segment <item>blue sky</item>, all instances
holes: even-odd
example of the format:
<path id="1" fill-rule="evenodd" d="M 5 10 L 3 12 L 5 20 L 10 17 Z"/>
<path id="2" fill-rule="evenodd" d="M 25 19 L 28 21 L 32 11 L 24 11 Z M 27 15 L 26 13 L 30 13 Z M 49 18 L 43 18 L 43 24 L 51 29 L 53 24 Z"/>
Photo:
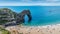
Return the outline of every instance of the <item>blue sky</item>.
<path id="1" fill-rule="evenodd" d="M 0 6 L 33 6 L 37 5 L 42 6 L 60 6 L 60 0 L 0 0 Z"/>
<path id="2" fill-rule="evenodd" d="M 0 2 L 21 2 L 19 1 L 23 2 L 25 1 L 28 2 L 32 2 L 30 1 L 34 2 L 38 2 L 42 1 L 43 3 L 43 1 L 52 2 L 59 2 L 60 0 L 0 0 Z"/>

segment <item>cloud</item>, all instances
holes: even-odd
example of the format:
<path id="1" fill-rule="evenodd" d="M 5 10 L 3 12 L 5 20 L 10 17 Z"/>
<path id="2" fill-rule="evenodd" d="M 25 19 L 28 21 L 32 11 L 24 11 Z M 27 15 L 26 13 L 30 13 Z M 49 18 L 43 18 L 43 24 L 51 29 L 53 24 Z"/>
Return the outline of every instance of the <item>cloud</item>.
<path id="1" fill-rule="evenodd" d="M 60 0 L 45 0 L 48 1 L 60 1 Z"/>
<path id="2" fill-rule="evenodd" d="M 38 3 L 39 2 L 60 2 L 60 0 L 0 0 L 0 2 L 23 2 L 27 3 L 34 2 Z"/>
<path id="3" fill-rule="evenodd" d="M 60 6 L 60 3 L 3 3 L 1 4 L 0 2 L 0 6 Z"/>
<path id="4" fill-rule="evenodd" d="M 30 2 L 60 2 L 60 0 L 0 0 L 0 2 L 27 2 L 25 3 Z"/>
<path id="5" fill-rule="evenodd" d="M 20 2 L 22 0 L 0 0 L 0 2 Z"/>
<path id="6" fill-rule="evenodd" d="M 5 1 L 3 2 L 0 1 L 0 6 L 60 6 L 60 0 L 14 0 L 16 1 L 12 0 L 12 1 L 9 0 L 9 2 L 6 1 L 5 3 Z"/>

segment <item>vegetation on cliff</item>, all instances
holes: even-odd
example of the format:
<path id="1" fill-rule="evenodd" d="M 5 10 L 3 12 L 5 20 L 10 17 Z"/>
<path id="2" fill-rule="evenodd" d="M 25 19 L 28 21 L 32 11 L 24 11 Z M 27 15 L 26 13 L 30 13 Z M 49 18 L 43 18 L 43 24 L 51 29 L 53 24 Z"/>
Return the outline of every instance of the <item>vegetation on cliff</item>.
<path id="1" fill-rule="evenodd" d="M 12 10 L 11 10 L 7 8 L 1 8 L 0 11 L 0 26 L 1 24 L 5 24 L 5 23 L 10 21 L 9 17 L 10 18 L 13 18 L 13 14 Z"/>
<path id="2" fill-rule="evenodd" d="M 10 32 L 9 31 L 5 29 L 0 27 L 0 34 L 10 34 Z"/>

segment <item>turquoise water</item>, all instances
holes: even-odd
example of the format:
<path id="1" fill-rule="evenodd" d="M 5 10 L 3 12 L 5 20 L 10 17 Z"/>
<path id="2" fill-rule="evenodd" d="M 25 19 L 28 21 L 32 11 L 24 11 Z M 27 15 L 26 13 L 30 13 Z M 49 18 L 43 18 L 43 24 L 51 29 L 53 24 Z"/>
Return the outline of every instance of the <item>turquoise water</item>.
<path id="1" fill-rule="evenodd" d="M 29 17 L 25 16 L 25 22 L 26 20 L 25 25 L 35 26 L 40 25 L 44 25 L 55 24 L 59 24 L 60 18 L 60 6 L 0 6 L 0 8 L 9 8 L 13 10 L 13 11 L 18 13 L 22 11 L 22 10 L 29 9 L 31 13 L 32 17 L 32 19 L 31 23 L 28 24 L 27 22 L 28 18 Z"/>

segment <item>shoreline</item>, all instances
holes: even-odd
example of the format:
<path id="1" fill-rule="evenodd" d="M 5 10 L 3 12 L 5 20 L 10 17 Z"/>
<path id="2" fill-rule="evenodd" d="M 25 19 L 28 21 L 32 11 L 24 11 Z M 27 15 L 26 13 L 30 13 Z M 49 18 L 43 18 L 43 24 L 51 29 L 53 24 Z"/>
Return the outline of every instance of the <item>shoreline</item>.
<path id="1" fill-rule="evenodd" d="M 55 24 L 57 25 L 52 25 L 40 26 L 12 26 L 5 28 L 7 30 L 13 33 L 15 33 L 12 31 L 16 31 L 16 33 L 20 33 L 27 34 L 25 33 L 30 34 L 59 34 L 60 32 L 60 24 Z"/>

